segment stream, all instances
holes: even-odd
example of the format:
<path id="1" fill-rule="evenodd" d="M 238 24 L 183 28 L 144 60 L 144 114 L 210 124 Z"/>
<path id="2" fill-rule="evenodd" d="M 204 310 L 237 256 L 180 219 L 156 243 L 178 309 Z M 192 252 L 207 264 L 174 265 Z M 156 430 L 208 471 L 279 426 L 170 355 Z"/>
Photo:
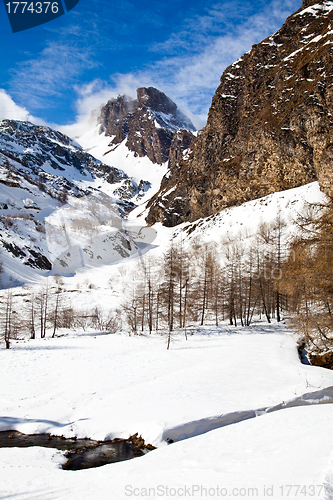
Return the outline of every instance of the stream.
<path id="1" fill-rule="evenodd" d="M 37 446 L 57 449 L 64 452 L 67 461 L 61 466 L 65 470 L 77 470 L 97 467 L 142 456 L 156 448 L 149 444 L 145 444 L 144 439 L 136 433 L 127 439 L 116 438 L 110 441 L 99 441 L 90 439 L 66 438 L 62 436 L 56 436 L 49 434 L 24 434 L 15 430 L 0 431 L 0 448 L 16 447 L 21 448 Z M 163 440 L 169 444 L 203 434 L 215 429 L 238 423 L 244 420 L 255 418 L 267 413 L 276 412 L 290 407 L 324 404 L 333 404 L 333 385 L 319 390 L 307 393 L 293 399 L 274 406 L 259 408 L 255 410 L 239 411 L 213 416 L 190 422 L 165 430 L 163 434 Z"/>
<path id="2" fill-rule="evenodd" d="M 65 456 L 67 460 L 61 467 L 65 470 L 77 470 L 102 466 L 108 464 L 126 460 L 141 456 L 154 449 L 152 445 L 146 444 L 142 438 L 136 434 L 127 439 L 115 439 L 111 441 L 98 441 L 86 438 L 85 439 L 67 438 L 60 436 L 56 436 L 49 434 L 24 434 L 15 430 L 8 430 L 6 431 L 0 431 L 0 448 L 9 448 L 14 447 L 23 448 L 37 446 L 57 449 L 65 452 Z"/>

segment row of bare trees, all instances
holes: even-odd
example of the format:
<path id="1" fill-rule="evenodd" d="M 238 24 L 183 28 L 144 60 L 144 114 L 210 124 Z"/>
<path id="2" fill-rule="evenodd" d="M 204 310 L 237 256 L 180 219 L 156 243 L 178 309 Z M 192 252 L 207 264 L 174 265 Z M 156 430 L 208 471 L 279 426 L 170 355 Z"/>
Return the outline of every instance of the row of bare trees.
<path id="1" fill-rule="evenodd" d="M 93 329 L 99 332 L 115 333 L 120 327 L 120 317 L 114 312 L 105 313 L 101 308 L 93 307 L 88 311 L 79 310 L 74 308 L 69 300 L 61 277 L 55 275 L 51 284 L 48 278 L 43 286 L 37 289 L 7 287 L 0 296 L 0 337 L 3 341 L 6 348 L 10 348 L 11 340 L 28 338 L 32 339 L 50 337 L 55 337 L 59 329 L 73 330 L 78 329 L 82 330 Z"/>
<path id="2" fill-rule="evenodd" d="M 9 287 L 0 297 L 0 310 L 1 334 L 7 348 L 11 345 L 9 340 L 28 332 L 32 339 L 37 337 L 54 336 L 59 328 L 93 328 L 97 330 L 114 332 L 120 329 L 121 324 L 135 334 L 154 331 L 168 334 L 168 348 L 174 331 L 181 330 L 187 336 L 187 328 L 191 325 L 202 325 L 213 322 L 217 325 L 223 320 L 232 325 L 250 326 L 255 317 L 263 317 L 269 324 L 274 317 L 279 322 L 285 311 L 294 314 L 296 327 L 316 350 L 333 348 L 333 200 L 325 205 L 315 205 L 298 221 L 299 231 L 297 237 L 289 238 L 288 234 L 289 228 L 280 215 L 270 224 L 262 224 L 257 235 L 251 238 L 239 237 L 233 241 L 227 240 L 215 244 L 194 240 L 184 242 L 179 235 L 173 239 L 163 256 L 158 259 L 149 254 L 138 260 L 137 267 L 130 277 L 126 271 L 121 278 L 127 299 L 122 305 L 121 312 L 108 314 L 96 307 L 85 313 L 73 310 L 60 277 L 55 277 L 34 293 L 17 292 Z"/>
<path id="3" fill-rule="evenodd" d="M 182 239 L 173 240 L 161 260 L 154 260 L 149 256 L 139 261 L 133 277 L 134 282 L 129 299 L 123 306 L 123 313 L 132 332 L 168 330 L 170 339 L 172 330 L 182 329 L 186 332 L 187 325 L 195 323 L 202 325 L 207 321 L 218 325 L 220 321 L 228 320 L 231 325 L 249 326 L 256 315 L 263 316 L 270 322 L 273 316 L 280 322 L 282 311 L 287 307 L 287 299 L 279 284 L 282 277 L 282 265 L 287 256 L 286 245 L 286 226 L 279 214 L 275 221 L 269 225 L 262 225 L 257 236 L 252 243 L 238 241 L 225 241 L 220 244 L 203 244 L 199 241 L 192 242 L 191 246 L 185 245 Z"/>

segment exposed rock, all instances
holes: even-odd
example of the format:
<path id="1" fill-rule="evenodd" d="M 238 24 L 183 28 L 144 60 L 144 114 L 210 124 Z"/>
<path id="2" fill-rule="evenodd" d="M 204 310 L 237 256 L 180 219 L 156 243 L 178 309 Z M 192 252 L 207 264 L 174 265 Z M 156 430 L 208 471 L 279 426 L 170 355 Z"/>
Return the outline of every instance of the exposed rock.
<path id="1" fill-rule="evenodd" d="M 136 101 L 125 95 L 121 95 L 116 99 L 112 99 L 102 108 L 100 117 L 99 119 L 101 124 L 100 133 L 104 132 L 106 136 L 115 136 L 114 144 L 122 142 L 126 137 L 129 131 L 127 119 L 127 115 L 133 111 L 135 107 Z"/>
<path id="2" fill-rule="evenodd" d="M 173 143 L 175 134 L 180 129 L 184 129 L 184 144 L 190 143 L 194 137 L 190 130 L 194 132 L 195 128 L 189 119 L 179 111 L 175 103 L 163 93 L 152 87 L 146 88 L 137 88 L 137 99 L 133 100 L 127 96 L 121 95 L 116 99 L 112 99 L 102 108 L 100 118 L 100 132 L 113 137 L 109 147 L 115 147 L 125 139 L 127 148 L 140 157 L 146 156 L 154 163 L 161 164 L 168 161 L 170 149 Z M 182 139 L 179 135 L 177 143 Z M 178 148 L 186 148 L 179 144 Z"/>
<path id="3" fill-rule="evenodd" d="M 184 151 L 189 148 L 194 138 L 192 133 L 187 130 L 181 129 L 174 133 L 170 148 L 169 155 L 169 160 L 168 167 L 170 168 L 175 167 L 177 163 L 182 159 Z"/>
<path id="4" fill-rule="evenodd" d="M 324 353 L 320 353 L 314 354 L 316 353 L 310 353 L 310 361 L 312 365 L 318 366 L 333 370 L 333 351 L 329 351 L 329 352 Z"/>
<path id="5" fill-rule="evenodd" d="M 17 182 L 5 179 L 0 179 L 0 183 L 1 183 L 9 187 L 20 187 L 20 184 Z"/>
<path id="6" fill-rule="evenodd" d="M 4 240 L 1 241 L 1 242 L 4 248 L 15 256 L 15 257 L 22 258 L 26 257 L 26 253 L 19 247 L 14 243 L 8 242 Z"/>
<path id="7" fill-rule="evenodd" d="M 66 438 L 63 436 L 57 436 L 49 434 L 24 434 L 16 430 L 0 431 L 0 448 L 24 448 L 36 446 L 41 447 L 58 449 L 66 452 L 66 462 L 61 466 L 65 470 L 78 470 L 102 466 L 108 464 L 131 459 L 137 457 L 142 456 L 148 452 L 157 449 L 153 446 L 145 443 L 142 437 L 137 434 L 126 439 L 117 438 L 110 441 L 98 441 L 87 438 L 82 439 L 78 438 Z"/>
<path id="8" fill-rule="evenodd" d="M 289 17 L 280 30 L 257 45 L 224 71 L 220 84 L 213 98 L 206 126 L 192 145 L 186 158 L 174 161 L 162 183 L 160 192 L 150 201 L 150 210 L 147 220 L 149 224 L 160 221 L 169 226 L 211 215 L 226 207 L 236 205 L 274 192 L 296 187 L 318 179 L 322 190 L 333 196 L 333 29 L 333 13 L 331 1 L 303 1 L 303 7 Z M 311 4 L 310 9 L 304 7 Z"/>
<path id="9" fill-rule="evenodd" d="M 25 264 L 30 266 L 31 267 L 43 270 L 50 270 L 52 269 L 52 265 L 46 256 L 32 249 L 28 249 L 28 250 L 31 255 L 25 263 Z"/>

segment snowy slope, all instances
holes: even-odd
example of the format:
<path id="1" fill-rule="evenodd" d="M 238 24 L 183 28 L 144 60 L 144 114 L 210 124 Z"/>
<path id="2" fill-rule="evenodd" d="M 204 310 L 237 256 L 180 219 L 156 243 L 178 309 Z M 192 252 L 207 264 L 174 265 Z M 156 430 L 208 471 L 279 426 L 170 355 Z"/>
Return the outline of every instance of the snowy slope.
<path id="1" fill-rule="evenodd" d="M 104 301 L 102 297 L 105 291 L 110 289 L 110 280 L 112 280 L 114 289 L 122 290 L 127 279 L 131 283 L 133 279 L 131 274 L 137 266 L 137 249 L 135 241 L 141 228 L 145 226 L 144 214 L 136 218 L 141 209 L 140 205 L 128 215 L 128 220 L 121 220 L 115 213 L 115 205 L 112 198 L 105 194 L 96 192 L 88 196 L 70 200 L 65 205 L 55 202 L 54 209 L 47 207 L 47 194 L 38 192 L 35 196 L 29 195 L 45 212 L 45 233 L 33 230 L 37 222 L 17 219 L 14 226 L 18 228 L 15 238 L 12 227 L 7 237 L 19 246 L 23 238 L 29 239 L 37 236 L 40 250 L 52 264 L 70 248 L 76 248 L 70 268 L 56 266 L 52 273 L 57 272 L 61 274 L 76 273 L 75 284 L 84 287 L 84 283 L 88 281 L 95 284 L 95 295 L 87 300 L 103 307 Z M 175 228 L 167 228 L 159 224 L 147 230 L 147 234 L 140 240 L 144 245 L 139 253 L 149 251 L 152 257 L 161 257 L 172 237 L 183 238 L 185 246 L 198 239 L 203 243 L 239 240 L 245 245 L 250 244 L 258 231 L 261 223 L 272 221 L 280 211 L 281 216 L 287 223 L 286 239 L 295 232 L 296 227 L 292 222 L 307 208 L 307 203 L 324 201 L 325 197 L 318 188 L 319 183 L 315 182 L 302 187 L 270 195 L 258 200 L 254 200 L 240 206 L 224 210 L 220 214 L 191 223 L 185 223 Z M 1 258 L 6 268 L 11 270 L 14 281 L 32 283 L 39 281 L 40 270 L 35 272 L 24 265 L 24 259 L 15 258 L 10 254 L 3 252 Z M 104 241 L 116 233 L 120 238 L 119 229 L 122 234 L 125 230 L 130 241 L 124 245 L 133 248 L 129 253 L 125 247 L 125 254 L 114 257 L 108 253 L 109 243 Z M 114 308 L 119 307 L 124 299 L 121 291 L 114 299 L 112 304 Z M 79 246 L 86 249 L 85 255 L 91 254 L 96 257 L 85 259 L 83 265 Z M 72 278 L 66 278 L 67 285 L 73 289 Z M 34 211 L 34 219 L 38 218 L 38 211 Z M 81 293 L 78 291 L 79 302 L 82 303 Z M 75 303 L 76 296 L 71 294 Z M 117 265 L 108 266 L 109 262 Z"/>
<path id="2" fill-rule="evenodd" d="M 250 201 L 236 207 L 225 209 L 213 216 L 190 223 L 184 223 L 172 228 L 168 228 L 157 222 L 153 227 L 157 232 L 157 236 L 154 242 L 155 249 L 151 253 L 157 256 L 164 250 L 171 238 L 175 236 L 175 241 L 182 239 L 185 246 L 197 241 L 202 244 L 214 242 L 219 244 L 226 243 L 238 242 L 245 246 L 253 243 L 254 239 L 263 223 L 271 224 L 279 213 L 281 218 L 286 224 L 284 239 L 285 243 L 297 233 L 297 227 L 295 223 L 300 215 L 306 214 L 311 203 L 322 203 L 326 202 L 326 197 L 320 190 L 318 182 L 314 182 L 304 186 L 280 192 L 274 193 L 259 199 Z M 144 225 L 147 212 L 143 207 L 139 206 L 131 211 L 128 217 L 131 221 Z"/>
<path id="3" fill-rule="evenodd" d="M 161 165 L 152 163 L 147 156 L 142 157 L 136 156 L 134 152 L 129 150 L 125 144 L 126 140 L 116 146 L 110 146 L 110 142 L 112 141 L 112 137 L 104 135 L 106 133 L 100 133 L 100 125 L 96 125 L 81 136 L 76 139 L 85 151 L 106 164 L 117 168 L 123 171 L 136 182 L 139 184 L 141 180 L 145 181 L 150 184 L 149 189 L 145 195 L 137 202 L 141 205 L 151 197 L 159 190 L 162 178 L 167 173 L 167 162 Z"/>
<path id="4" fill-rule="evenodd" d="M 318 203 L 324 203 L 327 198 L 320 190 L 318 182 L 314 182 L 304 186 L 280 192 L 277 192 L 261 198 L 247 202 L 239 206 L 226 209 L 215 215 L 204 219 L 200 219 L 192 223 L 185 223 L 179 226 L 188 236 L 190 240 L 198 238 L 203 242 L 242 241 L 243 243 L 250 242 L 257 233 L 260 225 L 264 223 L 269 224 L 273 222 L 279 214 L 286 224 L 286 239 L 294 235 L 297 229 L 295 223 L 299 215 L 305 215 L 308 209 L 309 204 Z M 137 213 L 139 211 L 137 207 L 133 213 Z M 174 228 L 175 232 L 179 232 L 177 228 Z"/>
<path id="5" fill-rule="evenodd" d="M 93 228 L 96 233 L 96 213 L 105 212 L 103 220 L 97 220 L 100 227 L 99 234 L 101 241 L 95 244 L 93 252 L 99 256 L 97 264 L 109 263 L 115 259 L 105 258 L 105 253 L 112 253 L 116 245 L 121 252 L 127 253 L 129 242 L 118 234 L 115 241 L 111 235 L 115 229 L 104 227 L 111 221 L 110 210 L 117 219 L 135 206 L 135 202 L 145 194 L 151 185 L 137 178 L 137 182 L 122 171 L 104 164 L 87 153 L 74 141 L 59 132 L 46 127 L 40 127 L 27 122 L 21 122 L 13 120 L 3 120 L 0 124 L 0 234 L 1 261 L 5 271 L 1 284 L 5 286 L 9 281 L 15 284 L 38 280 L 38 276 L 43 275 L 53 267 L 53 271 L 69 273 L 77 268 L 77 263 L 64 269 L 54 266 L 55 259 L 68 249 L 68 241 L 57 238 L 59 223 L 72 208 L 72 217 L 67 215 L 67 220 L 76 221 L 76 243 L 91 237 L 87 230 Z M 84 214 L 88 227 L 79 229 Z M 104 238 L 108 239 L 107 250 L 103 244 Z M 74 208 L 75 203 L 80 205 L 80 210 Z M 93 251 L 86 244 L 87 253 Z M 55 227 L 51 227 L 54 220 L 58 221 Z M 106 206 L 113 208 L 105 210 Z"/>
<path id="6" fill-rule="evenodd" d="M 176 335 L 167 352 L 165 336 L 156 334 L 130 337 L 124 334 L 99 336 L 97 332 L 71 334 L 52 339 L 13 342 L 11 350 L 0 349 L 1 383 L 0 430 L 16 429 L 26 433 L 47 432 L 59 435 L 98 438 L 127 437 L 137 432 L 158 448 L 145 456 L 125 462 L 76 472 L 62 470 L 63 455 L 56 450 L 39 448 L 17 449 L 0 449 L 0 466 L 2 470 L 0 496 L 7 498 L 51 500 L 71 500 L 140 497 L 158 498 L 162 496 L 209 498 L 242 496 L 246 498 L 297 498 L 311 496 L 319 500 L 331 500 L 333 490 L 333 437 L 331 431 L 333 412 L 333 371 L 300 364 L 297 352 L 297 337 L 284 325 L 256 323 L 249 328 L 222 326 L 216 327 L 189 328 L 187 341 L 181 333 Z M 255 235 L 261 222 L 273 220 L 279 210 L 293 232 L 291 222 L 309 201 L 324 200 L 316 182 L 303 187 L 269 196 L 222 212 L 214 217 L 173 229 L 156 224 L 157 237 L 148 253 L 157 257 L 163 253 L 175 233 L 189 239 L 200 238 L 202 242 L 238 238 L 241 230 L 245 242 Z M 120 305 L 128 297 L 138 258 L 134 253 L 115 264 L 76 270 L 76 276 L 64 278 L 66 293 L 74 307 L 89 311 L 96 305 L 107 311 Z M 96 237 L 74 232 L 80 212 L 84 220 L 94 220 L 98 230 L 109 227 L 105 222 L 112 219 L 112 207 L 88 209 L 89 197 L 57 208 L 48 218 L 52 227 L 61 229 L 62 222 L 68 228 L 67 237 L 83 245 L 90 238 L 94 244 Z M 67 242 L 49 242 L 50 254 L 56 255 Z M 13 297 L 13 306 L 17 308 L 21 299 L 19 293 Z M 133 218 L 126 223 L 139 225 L 143 220 Z"/>

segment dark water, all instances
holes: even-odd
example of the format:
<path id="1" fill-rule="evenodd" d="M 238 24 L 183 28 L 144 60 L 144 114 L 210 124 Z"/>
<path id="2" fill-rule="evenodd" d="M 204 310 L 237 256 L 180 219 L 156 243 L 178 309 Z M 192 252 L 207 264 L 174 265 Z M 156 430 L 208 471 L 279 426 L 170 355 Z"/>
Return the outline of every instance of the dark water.
<path id="1" fill-rule="evenodd" d="M 62 436 L 55 436 L 48 434 L 24 434 L 17 431 L 0 431 L 0 448 L 18 447 L 22 448 L 36 446 L 58 449 L 65 452 L 66 463 L 61 466 L 66 470 L 77 470 L 95 467 L 126 460 L 141 456 L 154 449 L 154 447 L 148 444 L 146 445 L 141 437 L 136 434 L 127 439 L 115 439 L 111 441 L 99 441 L 87 439 L 66 438 Z"/>

